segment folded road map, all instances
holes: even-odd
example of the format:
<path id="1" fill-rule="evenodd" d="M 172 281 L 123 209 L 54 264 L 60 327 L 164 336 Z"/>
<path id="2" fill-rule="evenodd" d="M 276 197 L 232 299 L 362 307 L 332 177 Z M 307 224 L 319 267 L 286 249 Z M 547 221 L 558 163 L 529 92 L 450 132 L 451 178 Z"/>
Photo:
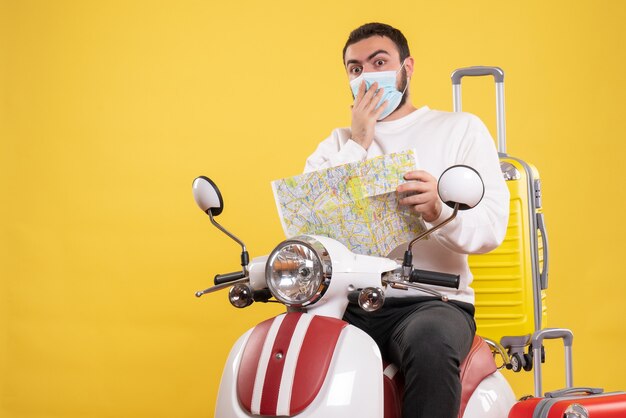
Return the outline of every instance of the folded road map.
<path id="1" fill-rule="evenodd" d="M 377 157 L 361 162 L 352 163 L 308 173 L 272 182 L 275 199 L 283 228 L 288 238 L 303 234 L 323 235 L 338 240 L 355 253 L 367 255 L 386 256 L 396 247 L 411 240 L 426 228 L 421 216 L 410 212 L 407 207 L 399 207 L 396 192 L 397 186 L 405 182 L 403 176 L 406 172 L 418 169 L 417 158 L 414 149 L 402 152 Z"/>

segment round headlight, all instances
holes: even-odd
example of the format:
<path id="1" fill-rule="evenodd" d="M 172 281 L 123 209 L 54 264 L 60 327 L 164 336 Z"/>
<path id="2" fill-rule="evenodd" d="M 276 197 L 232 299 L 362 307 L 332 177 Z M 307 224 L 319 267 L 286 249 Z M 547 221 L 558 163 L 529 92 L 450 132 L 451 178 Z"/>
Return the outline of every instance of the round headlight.
<path id="1" fill-rule="evenodd" d="M 331 270 L 331 262 L 327 251 L 320 242 L 308 236 L 299 236 L 281 243 L 273 250 L 267 261 L 265 274 L 268 287 L 276 299 L 289 306 L 303 307 L 312 304 L 319 300 L 326 290 L 330 282 Z"/>

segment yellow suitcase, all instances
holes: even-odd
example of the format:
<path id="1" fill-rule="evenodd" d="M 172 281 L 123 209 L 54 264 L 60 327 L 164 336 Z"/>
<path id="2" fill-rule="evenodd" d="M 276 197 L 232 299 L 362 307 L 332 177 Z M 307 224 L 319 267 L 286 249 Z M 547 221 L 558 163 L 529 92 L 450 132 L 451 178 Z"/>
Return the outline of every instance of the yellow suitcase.
<path id="1" fill-rule="evenodd" d="M 506 153 L 504 105 L 504 73 L 499 67 L 467 67 L 452 72 L 454 111 L 461 111 L 461 79 L 465 76 L 493 76 L 496 84 L 496 103 L 498 148 L 502 171 L 510 192 L 510 216 L 506 236 L 501 246 L 490 253 L 470 256 L 469 261 L 474 278 L 472 286 L 475 292 L 477 334 L 502 344 L 509 352 L 518 364 L 513 364 L 513 368 L 530 370 L 532 362 L 527 365 L 522 354 L 525 346 L 529 345 L 533 334 L 547 326 L 546 291 L 548 283 L 548 244 L 541 202 L 541 185 L 538 171 L 534 166 Z"/>

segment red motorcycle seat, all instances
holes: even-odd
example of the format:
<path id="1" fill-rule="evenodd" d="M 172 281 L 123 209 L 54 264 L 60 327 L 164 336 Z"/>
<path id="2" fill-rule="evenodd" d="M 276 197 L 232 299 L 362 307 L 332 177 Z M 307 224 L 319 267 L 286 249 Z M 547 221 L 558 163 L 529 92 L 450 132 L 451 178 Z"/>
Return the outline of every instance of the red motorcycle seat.
<path id="1" fill-rule="evenodd" d="M 468 402 L 478 385 L 488 376 L 494 373 L 498 370 L 497 366 L 490 348 L 484 340 L 479 336 L 475 336 L 474 341 L 467 356 L 461 365 L 460 370 L 462 389 L 461 403 L 458 417 L 462 417 Z"/>

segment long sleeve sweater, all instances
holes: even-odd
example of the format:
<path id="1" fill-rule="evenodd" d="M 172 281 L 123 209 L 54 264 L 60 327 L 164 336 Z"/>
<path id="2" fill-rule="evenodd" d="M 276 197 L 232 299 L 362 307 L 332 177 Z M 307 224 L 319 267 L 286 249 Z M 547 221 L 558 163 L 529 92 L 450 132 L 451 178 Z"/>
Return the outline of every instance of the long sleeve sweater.
<path id="1" fill-rule="evenodd" d="M 472 275 L 468 265 L 468 254 L 488 252 L 500 245 L 505 235 L 509 213 L 509 193 L 500 169 L 498 155 L 489 132 L 480 119 L 469 113 L 455 113 L 432 110 L 425 106 L 398 120 L 376 123 L 374 141 L 367 150 L 351 139 L 350 128 L 336 128 L 327 139 L 320 143 L 316 150 L 306 161 L 305 172 L 351 163 L 382 155 L 413 149 L 417 152 L 418 168 L 426 171 L 437 178 L 450 166 L 458 164 L 468 165 L 478 171 L 485 185 L 485 194 L 479 205 L 470 210 L 460 212 L 454 220 L 425 239 L 413 245 L 413 263 L 416 268 L 459 274 L 461 279 L 458 290 L 434 287 L 452 299 L 470 303 L 474 303 L 474 293 L 471 287 Z M 420 295 L 419 291 L 387 289 L 386 297 L 402 297 Z M 442 203 L 442 212 L 438 219 L 429 224 L 436 226 L 452 214 L 452 209 Z M 406 249 L 406 245 L 393 251 L 391 257 L 399 256 Z"/>

